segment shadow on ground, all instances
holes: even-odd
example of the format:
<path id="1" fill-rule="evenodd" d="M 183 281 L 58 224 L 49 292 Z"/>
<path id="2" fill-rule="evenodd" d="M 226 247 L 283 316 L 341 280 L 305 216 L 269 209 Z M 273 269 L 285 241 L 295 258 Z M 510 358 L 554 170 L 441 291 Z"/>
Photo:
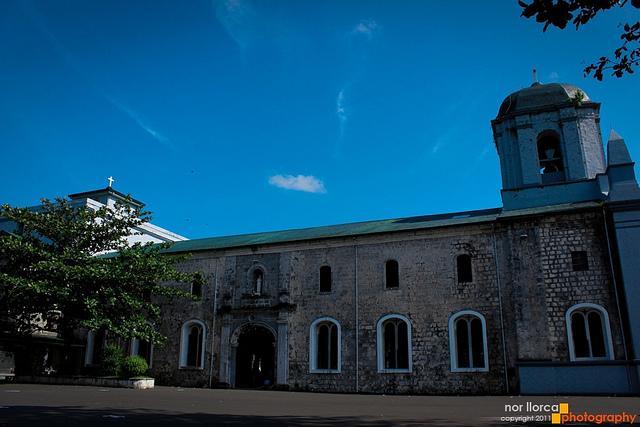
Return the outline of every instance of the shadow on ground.
<path id="1" fill-rule="evenodd" d="M 142 410 L 105 409 L 95 410 L 80 407 L 68 406 L 58 407 L 36 406 L 13 406 L 0 409 L 0 427 L 27 426 L 117 426 L 142 425 L 165 426 L 192 425 L 239 426 L 303 426 L 310 427 L 333 426 L 357 426 L 376 427 L 399 426 L 452 426 L 460 424 L 441 419 L 405 420 L 379 420 L 368 418 L 346 417 L 261 416 L 195 413 L 188 414 Z"/>

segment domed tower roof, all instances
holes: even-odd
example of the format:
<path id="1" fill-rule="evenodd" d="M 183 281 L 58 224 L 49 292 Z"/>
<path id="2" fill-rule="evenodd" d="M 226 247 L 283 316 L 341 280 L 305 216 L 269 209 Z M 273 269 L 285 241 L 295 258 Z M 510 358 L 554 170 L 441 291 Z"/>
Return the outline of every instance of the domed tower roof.
<path id="1" fill-rule="evenodd" d="M 556 109 L 563 106 L 569 106 L 589 102 L 590 100 L 586 93 L 581 89 L 573 85 L 561 83 L 555 83 L 543 84 L 536 82 L 529 87 L 522 89 L 511 94 L 505 98 L 500 107 L 496 120 L 499 120 L 505 117 L 536 110 L 545 109 Z"/>

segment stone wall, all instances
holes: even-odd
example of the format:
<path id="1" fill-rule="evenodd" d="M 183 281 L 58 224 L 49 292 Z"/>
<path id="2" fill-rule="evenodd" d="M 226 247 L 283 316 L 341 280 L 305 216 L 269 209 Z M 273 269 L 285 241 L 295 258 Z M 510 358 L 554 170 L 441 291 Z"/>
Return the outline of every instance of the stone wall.
<path id="1" fill-rule="evenodd" d="M 208 386 L 212 356 L 211 347 L 211 328 L 213 320 L 213 302 L 217 269 L 217 258 L 207 258 L 192 259 L 183 263 L 181 267 L 184 271 L 194 272 L 199 271 L 205 275 L 206 284 L 202 290 L 202 299 L 195 301 L 184 299 L 180 299 L 170 304 L 165 301 L 160 301 L 162 309 L 162 320 L 160 326 L 161 333 L 167 337 L 167 341 L 161 345 L 154 346 L 152 367 L 151 372 L 159 385 L 180 385 L 192 387 L 201 387 Z M 181 331 L 184 323 L 194 319 L 203 322 L 205 326 L 205 335 L 204 368 L 180 368 L 179 364 L 180 352 Z M 190 290 L 186 285 L 179 285 L 184 287 L 185 292 Z M 177 286 L 172 283 L 166 286 Z"/>
<path id="2" fill-rule="evenodd" d="M 204 272 L 209 282 L 201 302 L 184 302 L 168 306 L 163 319 L 162 331 L 170 338 L 165 346 L 154 351 L 154 373 L 160 384 L 203 385 L 220 382 L 234 384 L 235 340 L 243 324 L 262 323 L 277 336 L 278 382 L 293 389 L 340 392 L 453 394 L 498 394 L 517 390 L 516 366 L 518 362 L 536 360 L 569 361 L 565 313 L 574 304 L 587 302 L 602 305 L 609 313 L 616 358 L 623 358 L 619 320 L 611 281 L 601 216 L 597 211 L 502 220 L 494 224 L 474 224 L 374 236 L 295 243 L 277 246 L 199 253 L 183 266 L 186 270 Z M 449 317 L 462 309 L 480 312 L 486 318 L 489 372 L 451 372 L 449 343 Z M 378 373 L 376 323 L 386 314 L 399 314 L 409 319 L 412 327 L 412 373 Z M 310 325 L 316 319 L 327 316 L 340 322 L 342 362 L 339 373 L 310 373 L 309 360 Z M 194 317 L 207 324 L 205 368 L 196 371 L 178 369 L 181 324 Z M 455 258 L 462 253 L 472 256 L 473 282 L 458 284 Z M 389 259 L 398 260 L 400 283 L 399 289 L 385 289 L 384 264 Z M 257 265 L 265 271 L 264 293 L 258 297 L 251 294 L 250 273 Z M 589 271 L 573 272 L 571 264 L 571 250 L 584 250 L 588 253 Z M 322 265 L 332 266 L 332 292 L 319 292 L 319 270 Z M 213 319 L 213 298 L 217 286 L 217 316 Z M 215 322 L 211 354 L 211 329 Z"/>
<path id="3" fill-rule="evenodd" d="M 604 234 L 604 223 L 600 215 L 593 214 L 586 216 L 573 215 L 563 218 L 550 218 L 542 223 L 539 231 L 541 243 L 540 263 L 541 263 L 545 288 L 545 299 L 548 315 L 549 355 L 552 360 L 567 360 L 568 347 L 565 323 L 565 313 L 571 306 L 581 303 L 593 303 L 604 307 L 608 312 L 612 333 L 615 358 L 624 358 L 617 307 L 611 277 Z M 572 271 L 571 251 L 586 251 L 590 268 L 586 271 Z"/>
<path id="4" fill-rule="evenodd" d="M 360 290 L 359 294 L 361 363 L 360 391 L 378 393 L 481 393 L 499 390 L 501 377 L 498 298 L 495 283 L 495 271 L 491 247 L 490 230 L 482 226 L 474 226 L 461 230 L 449 229 L 433 230 L 424 239 L 380 244 L 362 245 L 359 249 L 359 266 Z M 462 373 L 451 373 L 450 366 L 448 322 L 450 316 L 461 310 L 472 310 L 483 314 L 487 320 L 490 372 Z M 377 336 L 376 323 L 385 314 L 402 314 L 411 320 L 413 332 L 413 374 L 378 373 L 376 348 Z M 473 282 L 459 285 L 456 275 L 456 256 L 463 253 L 471 255 L 473 264 Z M 400 267 L 400 287 L 396 289 L 384 289 L 384 262 L 390 258 L 396 259 Z"/>
<path id="5" fill-rule="evenodd" d="M 296 305 L 296 310 L 290 314 L 289 345 L 289 384 L 295 389 L 302 389 L 318 391 L 343 391 L 355 392 L 355 279 L 355 250 L 353 246 L 343 246 L 294 251 L 291 255 L 292 259 L 291 299 Z M 327 316 L 338 321 L 341 327 L 342 339 L 342 359 L 341 372 L 337 374 L 332 373 L 322 374 L 310 373 L 309 358 L 310 325 L 315 319 Z M 332 270 L 332 285 L 330 293 L 319 293 L 319 270 L 321 265 L 329 265 Z"/>
<path id="6" fill-rule="evenodd" d="M 623 358 L 619 318 L 612 281 L 604 233 L 604 222 L 599 211 L 579 214 L 545 216 L 501 225 L 499 244 L 501 269 L 501 279 L 505 293 L 505 323 L 509 326 L 507 340 L 511 363 L 534 360 L 569 361 L 565 314 L 570 307 L 579 303 L 592 303 L 600 305 L 607 310 L 611 325 L 616 358 Z M 589 271 L 572 271 L 571 251 L 587 251 Z"/>

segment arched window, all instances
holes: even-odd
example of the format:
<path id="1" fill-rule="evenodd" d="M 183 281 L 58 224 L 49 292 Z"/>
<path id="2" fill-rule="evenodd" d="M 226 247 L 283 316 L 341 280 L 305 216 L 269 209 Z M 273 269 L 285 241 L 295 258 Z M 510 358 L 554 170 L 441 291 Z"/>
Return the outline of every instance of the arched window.
<path id="1" fill-rule="evenodd" d="M 255 268 L 252 273 L 251 278 L 252 276 L 252 287 L 254 295 L 260 295 L 263 293 L 264 281 L 264 274 L 263 270 L 259 268 Z"/>
<path id="2" fill-rule="evenodd" d="M 397 260 L 388 260 L 385 264 L 385 287 L 388 289 L 399 288 L 399 266 Z"/>
<path id="3" fill-rule="evenodd" d="M 98 361 L 103 352 L 103 348 L 105 343 L 106 331 L 103 328 L 97 331 L 87 330 L 85 353 L 85 366 L 91 366 L 95 365 Z"/>
<path id="4" fill-rule="evenodd" d="M 488 355 L 485 318 L 482 314 L 469 310 L 465 310 L 452 315 L 449 320 L 449 332 L 450 350 L 451 370 L 454 372 L 469 372 L 488 371 Z"/>
<path id="5" fill-rule="evenodd" d="M 320 268 L 320 292 L 331 292 L 332 284 L 332 275 L 330 266 L 325 265 Z"/>
<path id="6" fill-rule="evenodd" d="M 397 314 L 391 314 L 381 318 L 377 324 L 377 363 L 379 372 L 411 372 L 412 366 L 411 322 L 405 317 Z"/>
<path id="7" fill-rule="evenodd" d="M 153 344 L 145 340 L 141 340 L 138 338 L 131 338 L 129 352 L 130 356 L 139 356 L 144 358 L 147 362 L 149 368 L 151 368 L 153 363 Z"/>
<path id="8" fill-rule="evenodd" d="M 550 131 L 544 131 L 538 137 L 537 147 L 539 162 L 540 173 L 542 176 L 542 183 L 551 183 L 565 180 L 564 165 L 560 143 L 560 139 L 557 133 Z"/>
<path id="9" fill-rule="evenodd" d="M 468 283 L 473 282 L 472 263 L 471 256 L 467 254 L 462 254 L 457 256 L 456 260 L 457 272 L 457 279 L 458 283 Z"/>
<path id="10" fill-rule="evenodd" d="M 190 320 L 183 325 L 181 335 L 180 368 L 204 368 L 205 331 L 205 327 L 204 323 L 198 320 Z"/>
<path id="11" fill-rule="evenodd" d="M 569 345 L 570 361 L 607 359 L 612 361 L 613 357 L 613 349 L 608 314 L 604 308 L 595 304 L 584 303 L 575 305 L 567 311 L 566 318 Z"/>
<path id="12" fill-rule="evenodd" d="M 339 373 L 341 369 L 341 330 L 340 325 L 335 319 L 328 317 L 322 317 L 313 322 L 310 329 L 310 372 L 315 373 Z"/>

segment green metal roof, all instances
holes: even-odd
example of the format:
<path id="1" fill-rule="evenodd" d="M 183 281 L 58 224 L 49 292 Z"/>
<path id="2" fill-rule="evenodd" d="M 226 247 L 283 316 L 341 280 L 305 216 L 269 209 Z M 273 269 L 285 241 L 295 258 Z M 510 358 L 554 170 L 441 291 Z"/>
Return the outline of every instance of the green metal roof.
<path id="1" fill-rule="evenodd" d="M 488 222 L 515 217 L 598 207 L 598 203 L 593 202 L 579 203 L 533 208 L 503 212 L 501 208 L 497 208 L 462 212 L 363 222 L 270 232 L 205 238 L 176 242 L 163 252 L 168 253 L 195 252 L 199 251 L 268 245 L 331 238 L 339 238 L 441 227 Z"/>

